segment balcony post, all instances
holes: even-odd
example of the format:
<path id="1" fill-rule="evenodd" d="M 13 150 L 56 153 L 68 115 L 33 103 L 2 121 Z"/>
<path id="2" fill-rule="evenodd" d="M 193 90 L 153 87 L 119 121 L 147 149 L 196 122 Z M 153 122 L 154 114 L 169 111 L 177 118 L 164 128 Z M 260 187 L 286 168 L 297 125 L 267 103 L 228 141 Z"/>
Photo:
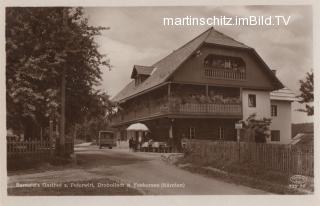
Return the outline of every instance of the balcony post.
<path id="1" fill-rule="evenodd" d="M 243 118 L 243 98 L 242 97 L 243 89 L 241 86 L 239 90 L 240 94 L 240 104 L 241 114 Z"/>
<path id="2" fill-rule="evenodd" d="M 168 83 L 168 102 L 170 100 L 171 92 L 171 83 Z"/>
<path id="3" fill-rule="evenodd" d="M 206 84 L 206 97 L 210 96 L 209 95 L 209 86 L 210 85 Z"/>
<path id="4" fill-rule="evenodd" d="M 206 94 L 207 99 L 209 95 L 209 87 L 207 83 L 205 86 Z M 207 103 L 205 106 L 205 111 L 208 112 L 209 110 L 208 106 L 209 108 L 209 106 Z"/>
<path id="5" fill-rule="evenodd" d="M 169 81 L 168 85 L 168 89 L 167 93 L 168 97 L 168 112 L 172 111 L 171 110 L 171 104 L 170 100 L 171 96 L 171 84 Z"/>

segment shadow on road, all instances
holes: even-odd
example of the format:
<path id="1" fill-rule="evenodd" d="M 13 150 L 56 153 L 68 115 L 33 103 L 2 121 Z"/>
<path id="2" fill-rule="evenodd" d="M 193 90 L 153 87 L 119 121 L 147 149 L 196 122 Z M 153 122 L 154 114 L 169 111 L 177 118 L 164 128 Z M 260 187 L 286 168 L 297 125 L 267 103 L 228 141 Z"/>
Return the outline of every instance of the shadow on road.
<path id="1" fill-rule="evenodd" d="M 81 153 L 77 153 L 77 163 L 79 166 L 87 168 L 105 166 L 112 166 L 125 165 L 137 163 L 145 161 L 151 161 L 149 160 L 150 159 L 133 156 L 130 154 L 121 153 L 117 154 L 114 153 L 110 154 L 102 153 L 104 154 L 95 153 L 91 154 Z"/>

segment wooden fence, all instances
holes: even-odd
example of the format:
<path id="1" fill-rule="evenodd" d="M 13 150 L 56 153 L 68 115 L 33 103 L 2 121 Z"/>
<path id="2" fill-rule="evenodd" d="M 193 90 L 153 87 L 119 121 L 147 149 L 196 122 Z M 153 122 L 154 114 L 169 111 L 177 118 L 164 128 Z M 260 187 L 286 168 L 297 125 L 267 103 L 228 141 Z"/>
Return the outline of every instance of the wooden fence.
<path id="1" fill-rule="evenodd" d="M 45 159 L 49 157 L 50 157 L 51 152 L 53 154 L 55 149 L 55 145 L 53 143 L 51 148 L 50 146 L 50 142 L 48 141 L 7 141 L 7 159 L 9 160 L 26 158 L 27 157 L 33 159 L 31 158 L 38 159 Z M 66 139 L 66 153 L 73 153 L 74 143 L 72 139 Z"/>
<path id="2" fill-rule="evenodd" d="M 189 152 L 193 162 L 209 164 L 213 162 L 220 162 L 237 161 L 241 163 L 245 162 L 254 164 L 270 170 L 278 171 L 293 175 L 297 174 L 309 176 L 314 176 L 314 156 L 313 149 L 307 148 L 301 149 L 293 148 L 287 145 L 269 144 L 257 143 L 222 141 L 191 140 L 187 142 L 186 147 Z"/>

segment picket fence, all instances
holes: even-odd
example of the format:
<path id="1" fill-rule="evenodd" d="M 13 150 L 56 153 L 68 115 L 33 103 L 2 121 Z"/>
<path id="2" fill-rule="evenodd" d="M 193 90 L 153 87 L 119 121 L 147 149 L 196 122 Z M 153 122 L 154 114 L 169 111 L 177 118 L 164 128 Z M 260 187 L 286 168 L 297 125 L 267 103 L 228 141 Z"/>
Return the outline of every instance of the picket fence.
<path id="1" fill-rule="evenodd" d="M 53 154 L 55 149 L 55 145 L 50 146 L 50 142 L 48 141 L 7 141 L 7 159 L 10 160 L 26 158 L 26 157 L 34 159 L 44 159 L 48 158 L 52 154 Z M 73 153 L 74 143 L 72 139 L 66 139 L 66 153 Z"/>
<path id="2" fill-rule="evenodd" d="M 312 148 L 295 148 L 288 145 L 269 144 L 259 143 L 239 142 L 241 143 L 230 141 L 219 141 L 191 140 L 186 143 L 186 148 L 193 162 L 209 164 L 215 162 L 222 162 L 237 161 L 241 163 L 251 163 L 266 169 L 282 172 L 292 175 L 295 174 L 310 176 L 314 176 L 314 153 Z"/>

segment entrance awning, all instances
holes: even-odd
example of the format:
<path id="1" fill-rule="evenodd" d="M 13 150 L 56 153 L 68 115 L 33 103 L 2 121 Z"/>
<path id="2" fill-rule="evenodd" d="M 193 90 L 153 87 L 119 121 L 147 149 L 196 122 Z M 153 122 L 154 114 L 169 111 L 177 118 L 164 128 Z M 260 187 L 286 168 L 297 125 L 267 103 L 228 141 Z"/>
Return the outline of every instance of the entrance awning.
<path id="1" fill-rule="evenodd" d="M 136 123 L 131 125 L 125 130 L 130 131 L 149 131 L 148 127 L 145 125 L 141 123 Z"/>

